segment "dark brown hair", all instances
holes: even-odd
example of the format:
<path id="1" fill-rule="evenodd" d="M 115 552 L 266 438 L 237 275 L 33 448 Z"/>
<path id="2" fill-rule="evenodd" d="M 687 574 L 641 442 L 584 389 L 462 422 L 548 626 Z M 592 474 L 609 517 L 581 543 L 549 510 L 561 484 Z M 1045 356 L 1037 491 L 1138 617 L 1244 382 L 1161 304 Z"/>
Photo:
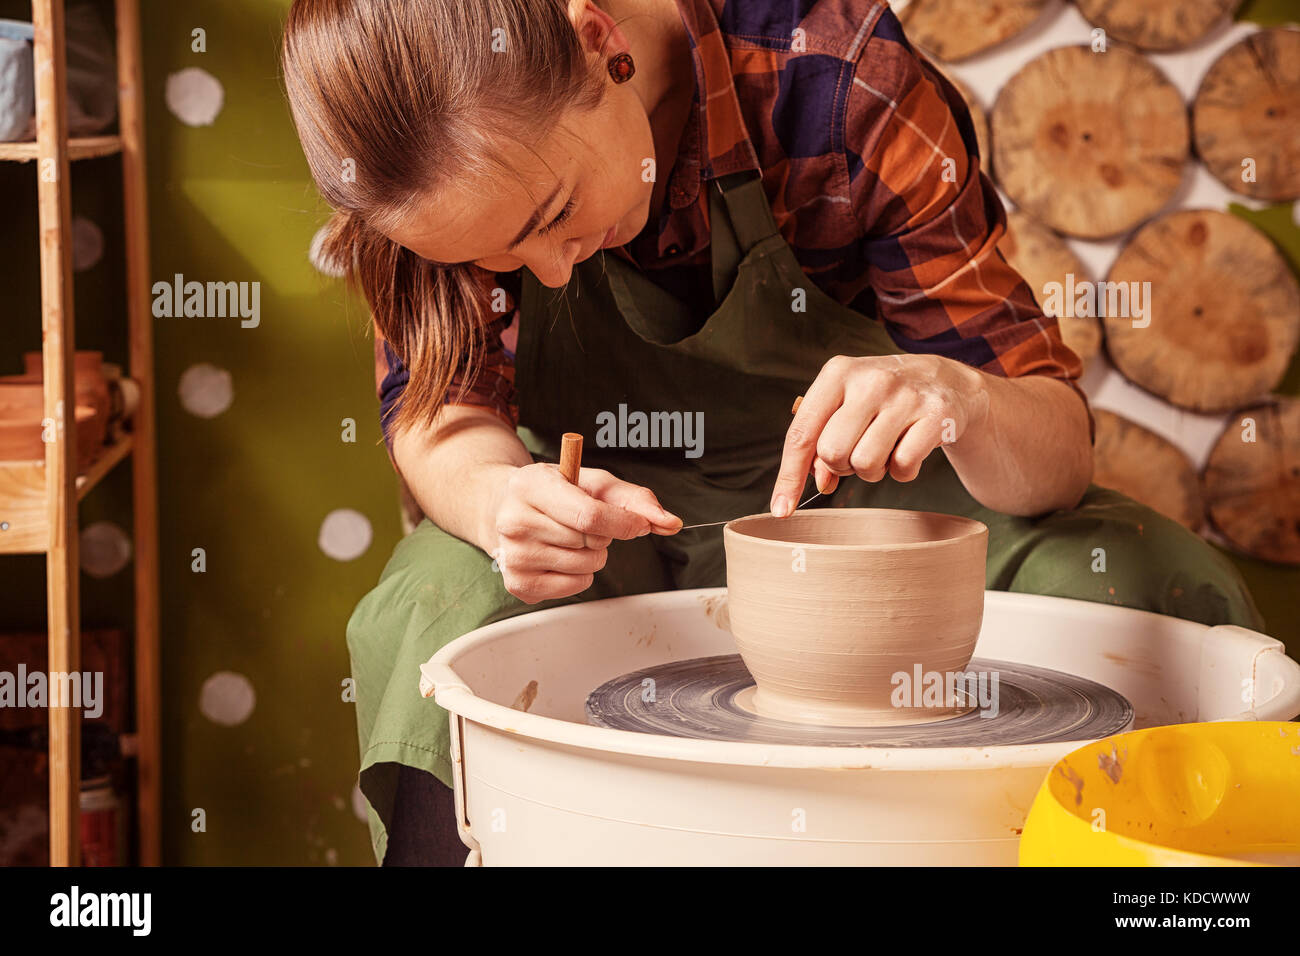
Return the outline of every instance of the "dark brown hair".
<path id="1" fill-rule="evenodd" d="M 400 429 L 433 422 L 460 370 L 475 372 L 483 354 L 484 287 L 468 266 L 437 266 L 387 238 L 382 230 L 452 179 L 512 174 L 498 160 L 505 141 L 538 143 L 567 109 L 595 106 L 604 90 L 602 72 L 586 52 L 561 0 L 294 0 L 286 22 L 282 52 L 285 85 L 296 128 L 316 186 L 334 211 L 319 248 L 323 258 L 338 265 L 364 294 L 380 332 L 410 370 L 410 379 L 391 424 Z"/>

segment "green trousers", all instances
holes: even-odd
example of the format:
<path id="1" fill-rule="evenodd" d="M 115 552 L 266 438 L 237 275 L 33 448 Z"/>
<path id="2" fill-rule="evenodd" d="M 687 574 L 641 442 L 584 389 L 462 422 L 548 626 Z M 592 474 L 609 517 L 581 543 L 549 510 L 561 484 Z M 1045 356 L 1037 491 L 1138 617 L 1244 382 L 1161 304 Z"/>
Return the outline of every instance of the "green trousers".
<path id="1" fill-rule="evenodd" d="M 578 601 L 686 587 L 722 586 L 726 583 L 720 526 L 680 533 L 698 536 L 687 563 L 652 536 L 612 544 L 608 562 L 588 591 L 567 600 L 530 607 L 507 593 L 489 555 L 425 521 L 399 543 L 377 586 L 361 601 L 348 625 L 348 642 L 356 684 L 362 790 L 368 802 L 372 840 L 378 860 L 384 859 L 399 763 L 425 770 L 451 785 L 448 714 L 418 693 L 419 665 L 451 641 L 479 627 L 532 610 Z M 847 478 L 832 497 L 829 505 L 891 507 L 966 513 L 989 526 L 987 588 L 1116 604 L 1214 625 L 1233 624 L 1259 630 L 1262 621 L 1240 576 L 1225 556 L 1187 529 L 1116 492 L 1093 486 L 1077 508 L 1034 519 L 1012 517 L 984 509 L 967 496 L 943 462 L 927 462 L 928 481 L 902 485 L 889 479 L 875 486 Z M 964 500 L 969 504 L 957 510 L 951 502 Z"/>

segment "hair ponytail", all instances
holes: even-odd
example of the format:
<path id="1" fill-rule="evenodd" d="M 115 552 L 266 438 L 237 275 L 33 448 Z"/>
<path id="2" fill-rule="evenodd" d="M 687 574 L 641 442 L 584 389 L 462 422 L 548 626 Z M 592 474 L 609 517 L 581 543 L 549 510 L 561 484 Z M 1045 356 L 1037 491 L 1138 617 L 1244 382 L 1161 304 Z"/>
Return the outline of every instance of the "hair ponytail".
<path id="1" fill-rule="evenodd" d="M 319 191 L 335 210 L 318 249 L 320 259 L 337 267 L 365 295 L 377 326 L 411 374 L 392 423 L 398 430 L 433 422 L 459 376 L 463 387 L 471 387 L 485 350 L 484 321 L 488 274 L 471 266 L 438 267 L 387 238 L 377 225 L 429 198 L 439 187 L 459 177 L 504 175 L 499 157 L 504 139 L 531 141 L 545 136 L 565 110 L 594 106 L 602 96 L 608 76 L 589 57 L 560 0 L 295 0 L 287 16 L 282 53 L 286 91 L 304 153 Z"/>
<path id="2" fill-rule="evenodd" d="M 392 240 L 349 211 L 334 213 L 326 227 L 319 248 L 320 259 L 336 268 L 366 299 L 377 329 L 412 374 L 389 424 L 398 431 L 414 426 L 431 424 L 452 390 L 456 377 L 463 370 L 467 373 L 459 389 L 471 388 L 485 348 L 483 323 L 473 320 L 482 314 L 485 292 L 482 272 L 470 266 L 436 266 Z"/>

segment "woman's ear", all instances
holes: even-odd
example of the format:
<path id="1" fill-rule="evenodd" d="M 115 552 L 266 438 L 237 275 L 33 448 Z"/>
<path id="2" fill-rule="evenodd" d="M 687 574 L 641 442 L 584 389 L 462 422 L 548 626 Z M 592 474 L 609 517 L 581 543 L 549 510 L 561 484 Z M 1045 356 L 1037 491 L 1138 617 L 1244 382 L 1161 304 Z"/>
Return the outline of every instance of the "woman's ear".
<path id="1" fill-rule="evenodd" d="M 584 46 L 589 53 L 607 59 L 619 53 L 629 51 L 629 44 L 627 39 L 610 15 L 589 0 L 570 0 L 568 11 L 571 20 Z"/>

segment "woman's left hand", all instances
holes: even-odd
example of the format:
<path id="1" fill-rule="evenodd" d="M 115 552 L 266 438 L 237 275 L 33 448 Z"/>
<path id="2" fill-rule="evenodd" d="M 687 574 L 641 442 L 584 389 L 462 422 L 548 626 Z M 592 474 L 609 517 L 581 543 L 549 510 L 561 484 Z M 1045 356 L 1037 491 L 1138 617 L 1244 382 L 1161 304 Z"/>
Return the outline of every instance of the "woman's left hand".
<path id="1" fill-rule="evenodd" d="M 771 511 L 783 518 L 796 508 L 811 467 L 819 492 L 833 492 L 840 476 L 854 474 L 869 482 L 881 481 L 887 474 L 904 483 L 916 477 L 925 459 L 936 447 L 953 444 L 986 414 L 989 403 L 981 372 L 956 361 L 932 355 L 908 354 L 864 357 L 835 356 L 826 363 L 806 393 L 787 432 L 780 472 L 772 495 Z"/>

